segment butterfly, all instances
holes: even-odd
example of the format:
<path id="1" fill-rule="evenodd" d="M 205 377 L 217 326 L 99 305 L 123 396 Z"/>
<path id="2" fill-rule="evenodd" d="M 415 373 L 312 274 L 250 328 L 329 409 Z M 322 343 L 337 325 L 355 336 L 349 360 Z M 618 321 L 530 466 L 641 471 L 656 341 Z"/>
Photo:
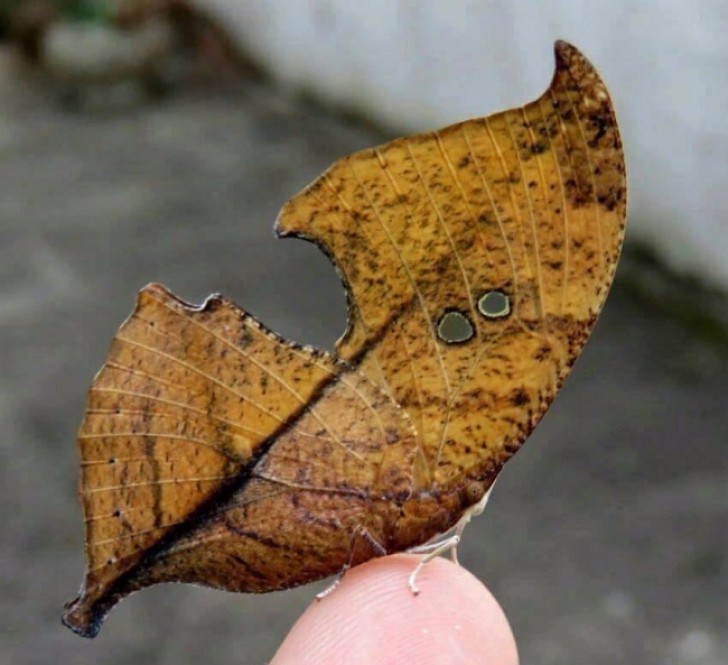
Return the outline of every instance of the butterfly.
<path id="1" fill-rule="evenodd" d="M 159 582 L 188 582 L 241 592 L 268 592 L 318 580 L 375 557 L 406 550 L 426 551 L 425 542 L 456 544 L 457 538 L 437 541 L 437 535 L 455 532 L 482 506 L 499 471 L 522 444 L 554 399 L 590 334 L 610 288 L 623 241 L 626 203 L 624 158 L 614 113 L 606 87 L 589 61 L 572 45 L 557 41 L 555 76 L 543 96 L 522 107 L 394 141 L 341 158 L 312 184 L 285 204 L 276 222 L 277 234 L 313 241 L 330 257 L 347 289 L 349 326 L 331 354 L 282 339 L 230 300 L 215 294 L 198 307 L 185 303 L 159 284 L 150 284 L 139 293 L 135 309 L 115 336 L 106 362 L 93 381 L 78 438 L 81 456 L 80 495 L 85 515 L 87 571 L 80 596 L 66 605 L 64 623 L 80 635 L 94 637 L 109 610 L 127 594 Z"/>

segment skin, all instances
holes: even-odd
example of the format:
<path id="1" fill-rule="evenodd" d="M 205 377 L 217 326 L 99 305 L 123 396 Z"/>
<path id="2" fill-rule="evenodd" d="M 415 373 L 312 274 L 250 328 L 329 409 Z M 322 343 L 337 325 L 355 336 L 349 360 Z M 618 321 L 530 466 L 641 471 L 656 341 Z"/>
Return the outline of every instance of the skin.
<path id="1" fill-rule="evenodd" d="M 421 594 L 415 597 L 407 588 L 407 579 L 419 558 L 411 555 L 395 555 L 368 562 L 349 571 L 334 592 L 322 600 L 313 602 L 292 628 L 273 660 L 271 665 L 325 665 L 345 662 L 350 665 L 417 663 L 421 665 L 465 665 L 471 663 L 485 665 L 518 665 L 518 654 L 513 634 L 503 611 L 491 593 L 469 572 L 445 559 L 435 559 L 423 569 L 418 580 Z"/>

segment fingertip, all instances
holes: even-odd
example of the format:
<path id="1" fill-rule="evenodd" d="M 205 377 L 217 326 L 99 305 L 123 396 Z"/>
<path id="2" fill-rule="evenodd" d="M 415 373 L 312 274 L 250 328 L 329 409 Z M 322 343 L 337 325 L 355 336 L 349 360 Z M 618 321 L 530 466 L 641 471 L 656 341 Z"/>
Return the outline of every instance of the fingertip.
<path id="1" fill-rule="evenodd" d="M 406 582 L 419 558 L 411 555 L 396 555 L 372 561 L 349 571 L 338 588 L 324 599 L 313 603 L 296 623 L 276 655 L 272 665 L 346 663 L 351 665 L 414 662 L 426 665 L 433 663 L 482 663 L 486 665 L 517 665 L 518 659 L 515 641 L 506 617 L 495 599 L 479 580 L 462 568 L 443 559 L 433 560 L 422 569 L 418 581 L 421 593 L 414 597 Z"/>

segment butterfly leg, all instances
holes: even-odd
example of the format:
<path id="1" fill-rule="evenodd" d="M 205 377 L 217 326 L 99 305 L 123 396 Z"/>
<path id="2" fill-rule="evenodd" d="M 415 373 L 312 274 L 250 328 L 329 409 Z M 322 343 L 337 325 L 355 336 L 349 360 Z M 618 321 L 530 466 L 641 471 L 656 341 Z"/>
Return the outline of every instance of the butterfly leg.
<path id="1" fill-rule="evenodd" d="M 347 563 L 335 577 L 331 584 L 330 584 L 324 589 L 320 592 L 316 594 L 316 599 L 320 601 L 332 593 L 340 584 L 345 574 L 351 566 Z"/>
<path id="2" fill-rule="evenodd" d="M 321 600 L 329 595 L 339 586 L 348 570 L 352 567 L 352 563 L 357 545 L 362 541 L 375 556 L 385 556 L 387 553 L 384 547 L 370 534 L 366 528 L 362 526 L 357 526 L 352 536 L 348 560 L 343 567 L 337 574 L 332 583 L 316 595 L 317 600 Z"/>
<path id="3" fill-rule="evenodd" d="M 461 537 L 466 525 L 470 522 L 472 518 L 482 514 L 488 502 L 495 483 L 495 480 L 489 488 L 478 502 L 466 510 L 462 517 L 455 526 L 455 531 L 457 535 Z M 459 565 L 457 554 L 457 544 L 451 548 L 450 553 L 452 561 Z"/>
<path id="4" fill-rule="evenodd" d="M 424 555 L 410 575 L 408 581 L 408 585 L 413 594 L 417 595 L 420 591 L 416 584 L 416 578 L 424 565 L 441 554 L 449 551 L 452 561 L 459 565 L 457 554 L 457 547 L 461 540 L 464 529 L 473 517 L 481 514 L 485 509 L 494 485 L 494 483 L 477 503 L 469 507 L 454 526 L 446 532 L 429 543 L 412 548 L 408 552 Z"/>
<path id="5" fill-rule="evenodd" d="M 460 534 L 455 533 L 451 535 L 424 546 L 417 548 L 411 548 L 410 552 L 424 554 L 408 578 L 408 585 L 412 593 L 415 595 L 419 594 L 419 589 L 416 584 L 416 578 L 424 565 L 441 554 L 449 550 L 452 551 L 456 548 L 461 538 Z M 431 547 L 428 552 L 427 547 Z"/>

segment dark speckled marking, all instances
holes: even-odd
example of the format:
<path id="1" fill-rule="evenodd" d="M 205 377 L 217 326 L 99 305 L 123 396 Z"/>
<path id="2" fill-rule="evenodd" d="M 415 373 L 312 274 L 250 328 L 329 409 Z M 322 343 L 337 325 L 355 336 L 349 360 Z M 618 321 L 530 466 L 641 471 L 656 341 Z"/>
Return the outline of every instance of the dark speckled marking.
<path id="1" fill-rule="evenodd" d="M 528 394 L 525 390 L 521 388 L 517 388 L 512 392 L 510 397 L 510 401 L 513 406 L 519 407 L 524 405 L 529 402 L 529 398 Z"/>

